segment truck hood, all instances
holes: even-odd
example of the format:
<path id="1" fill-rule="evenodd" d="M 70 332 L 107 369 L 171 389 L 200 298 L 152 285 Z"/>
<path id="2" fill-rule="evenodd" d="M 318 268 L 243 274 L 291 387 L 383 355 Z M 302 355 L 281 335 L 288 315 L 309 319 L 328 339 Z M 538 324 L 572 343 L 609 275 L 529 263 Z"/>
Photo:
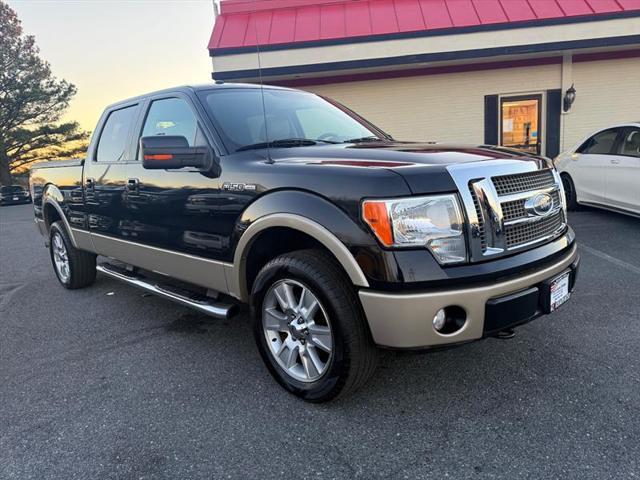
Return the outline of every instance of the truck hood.
<path id="1" fill-rule="evenodd" d="M 369 169 L 387 169 L 403 177 L 412 192 L 416 194 L 453 191 L 457 188 L 446 168 L 448 165 L 464 163 L 503 160 L 534 162 L 541 168 L 551 167 L 551 162 L 546 158 L 503 147 L 483 145 L 477 146 L 406 142 L 369 142 L 356 144 L 322 145 L 298 148 L 279 148 L 270 150 L 271 158 L 278 163 L 306 164 L 317 167 L 324 166 Z"/>

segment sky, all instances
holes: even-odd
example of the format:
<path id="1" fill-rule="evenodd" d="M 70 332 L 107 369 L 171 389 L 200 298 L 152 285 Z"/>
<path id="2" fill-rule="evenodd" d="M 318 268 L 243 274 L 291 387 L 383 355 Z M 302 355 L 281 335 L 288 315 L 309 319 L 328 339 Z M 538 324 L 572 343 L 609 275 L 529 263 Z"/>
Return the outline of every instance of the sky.
<path id="1" fill-rule="evenodd" d="M 211 82 L 212 67 L 207 48 L 214 21 L 213 0 L 5 0 L 17 13 L 22 22 L 24 33 L 34 35 L 42 57 L 50 63 L 55 76 L 69 81 L 77 86 L 78 90 L 64 120 L 77 120 L 84 129 L 91 131 L 105 106 L 116 101 L 151 91 L 178 85 Z"/>

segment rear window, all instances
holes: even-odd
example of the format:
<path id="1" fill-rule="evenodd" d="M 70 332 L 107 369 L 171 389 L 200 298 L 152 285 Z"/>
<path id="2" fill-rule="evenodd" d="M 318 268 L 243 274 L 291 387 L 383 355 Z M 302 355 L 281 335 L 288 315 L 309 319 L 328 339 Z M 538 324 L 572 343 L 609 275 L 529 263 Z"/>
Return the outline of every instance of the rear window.
<path id="1" fill-rule="evenodd" d="M 101 133 L 96 153 L 96 160 L 100 162 L 114 162 L 123 160 L 137 109 L 137 105 L 132 106 L 113 111 L 109 115 Z"/>
<path id="2" fill-rule="evenodd" d="M 0 187 L 0 193 L 4 194 L 19 193 L 20 193 L 26 190 L 23 187 L 19 186 L 2 186 L 4 187 Z"/>

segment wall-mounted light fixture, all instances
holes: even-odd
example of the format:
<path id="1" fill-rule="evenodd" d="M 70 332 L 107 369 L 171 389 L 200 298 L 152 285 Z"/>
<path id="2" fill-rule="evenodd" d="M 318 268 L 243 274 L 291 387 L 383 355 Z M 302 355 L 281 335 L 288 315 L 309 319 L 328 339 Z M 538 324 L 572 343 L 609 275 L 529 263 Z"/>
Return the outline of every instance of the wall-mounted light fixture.
<path id="1" fill-rule="evenodd" d="M 573 84 L 570 88 L 566 90 L 563 100 L 563 110 L 564 112 L 568 112 L 571 108 L 571 107 L 575 100 L 576 96 L 576 91 Z"/>

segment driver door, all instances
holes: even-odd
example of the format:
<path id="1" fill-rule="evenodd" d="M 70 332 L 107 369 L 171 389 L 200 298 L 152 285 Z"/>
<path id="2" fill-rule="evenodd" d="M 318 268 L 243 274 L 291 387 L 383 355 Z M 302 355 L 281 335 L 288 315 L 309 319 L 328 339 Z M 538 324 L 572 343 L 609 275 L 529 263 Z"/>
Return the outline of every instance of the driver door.
<path id="1" fill-rule="evenodd" d="M 569 170 L 573 179 L 580 201 L 591 202 L 601 204 L 606 202 L 606 172 L 609 167 L 619 133 L 620 128 L 613 128 L 596 133 L 581 145 L 572 156 L 572 160 Z"/>
<path id="2" fill-rule="evenodd" d="M 150 98 L 138 138 L 138 161 L 128 164 L 126 198 L 129 222 L 126 226 L 127 234 L 132 241 L 176 252 L 192 254 L 212 259 L 221 259 L 228 240 L 221 236 L 218 214 L 220 197 L 219 180 L 196 168 L 187 167 L 178 169 L 152 170 L 143 168 L 139 146 L 139 138 L 150 136 L 184 136 L 191 147 L 208 145 L 196 112 L 189 98 L 181 94 L 172 94 L 167 96 Z"/>

